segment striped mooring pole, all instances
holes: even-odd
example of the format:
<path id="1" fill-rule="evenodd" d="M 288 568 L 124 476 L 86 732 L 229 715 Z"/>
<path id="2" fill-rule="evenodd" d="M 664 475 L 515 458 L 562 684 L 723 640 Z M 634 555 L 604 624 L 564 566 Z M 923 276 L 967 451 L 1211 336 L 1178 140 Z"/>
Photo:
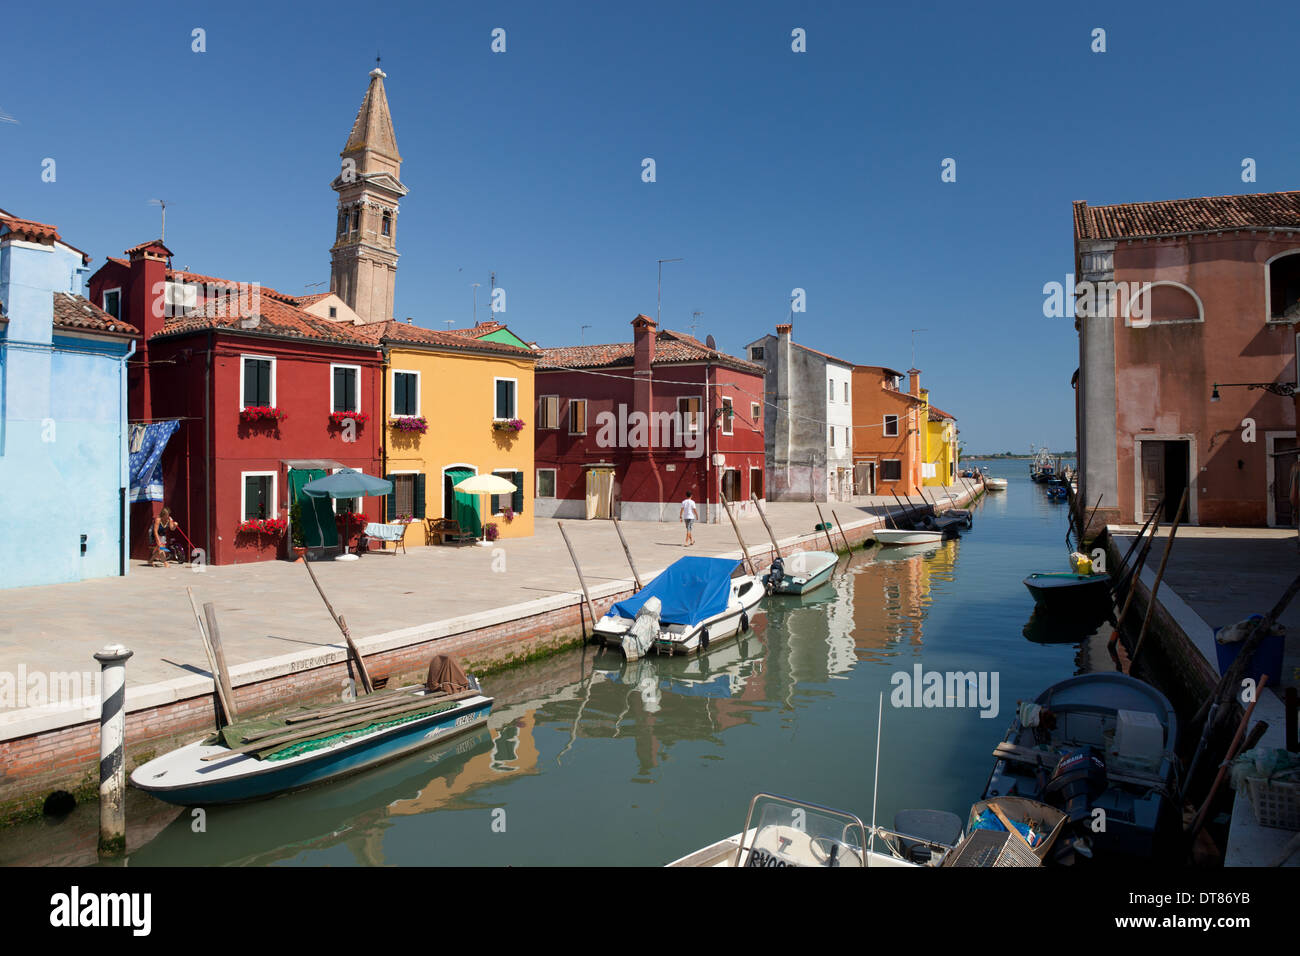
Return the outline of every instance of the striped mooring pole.
<path id="1" fill-rule="evenodd" d="M 107 646 L 93 656 L 101 663 L 100 774 L 99 792 L 100 812 L 100 830 L 98 848 L 100 855 L 121 855 L 126 849 L 125 805 L 126 782 L 124 752 L 125 734 L 125 663 L 134 654 L 119 643 Z"/>

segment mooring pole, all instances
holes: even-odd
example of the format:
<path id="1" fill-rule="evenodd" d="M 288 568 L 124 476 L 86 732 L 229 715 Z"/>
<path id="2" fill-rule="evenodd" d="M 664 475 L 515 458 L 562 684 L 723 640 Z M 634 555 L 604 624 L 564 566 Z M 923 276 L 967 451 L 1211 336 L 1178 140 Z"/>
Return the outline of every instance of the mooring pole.
<path id="1" fill-rule="evenodd" d="M 818 504 L 814 501 L 819 517 L 819 522 L 825 535 L 832 553 L 836 553 L 836 550 L 829 532 L 829 523 L 825 522 L 823 515 Z"/>
<path id="2" fill-rule="evenodd" d="M 617 518 L 610 516 L 621 543 L 631 570 L 637 590 L 641 590 L 643 586 L 636 567 L 629 547 L 622 532 Z"/>
<path id="3" fill-rule="evenodd" d="M 755 566 L 751 558 L 747 547 L 734 516 L 724 496 L 720 496 L 720 500 L 736 535 L 746 564 L 751 575 L 756 575 L 757 573 Z"/>
<path id="4" fill-rule="evenodd" d="M 781 558 L 781 552 L 772 528 L 763 510 L 755 493 L 751 493 L 751 498 L 769 535 L 773 547 L 774 557 Z"/>
<path id="5" fill-rule="evenodd" d="M 598 618 L 584 578 L 580 564 L 572 545 L 569 540 L 567 534 L 564 530 L 562 522 L 557 521 L 555 526 L 559 529 L 578 576 L 579 581 L 591 619 L 594 628 Z"/>
<path id="6" fill-rule="evenodd" d="M 100 808 L 100 828 L 98 850 L 101 855 L 114 856 L 124 853 L 126 847 L 125 794 L 126 781 L 124 753 L 125 733 L 125 663 L 134 654 L 119 643 L 107 646 L 93 656 L 101 665 L 100 772 L 99 794 Z"/>

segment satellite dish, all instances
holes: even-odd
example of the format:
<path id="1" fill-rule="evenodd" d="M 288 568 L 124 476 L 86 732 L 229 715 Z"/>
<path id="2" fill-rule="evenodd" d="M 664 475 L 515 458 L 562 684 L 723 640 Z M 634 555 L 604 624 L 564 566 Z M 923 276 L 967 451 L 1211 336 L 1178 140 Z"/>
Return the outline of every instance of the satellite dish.
<path id="1" fill-rule="evenodd" d="M 716 343 L 714 338 L 711 334 L 706 337 L 706 346 L 712 350 L 716 350 Z"/>

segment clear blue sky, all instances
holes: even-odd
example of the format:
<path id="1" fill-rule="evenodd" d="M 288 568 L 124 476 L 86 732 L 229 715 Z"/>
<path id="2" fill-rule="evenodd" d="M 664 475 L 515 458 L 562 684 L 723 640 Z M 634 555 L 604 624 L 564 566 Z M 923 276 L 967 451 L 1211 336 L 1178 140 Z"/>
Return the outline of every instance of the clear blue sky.
<path id="1" fill-rule="evenodd" d="M 860 363 L 908 368 L 914 327 L 917 363 L 937 405 L 956 415 L 969 451 L 1025 450 L 1031 442 L 1072 449 L 1076 340 L 1068 319 L 1044 319 L 1042 287 L 1072 270 L 1071 200 L 1096 204 L 1288 189 L 1300 186 L 1300 127 L 1295 110 L 1296 4 L 1011 4 L 697 3 L 657 4 L 314 4 L 104 5 L 9 5 L 2 17 L 6 66 L 0 96 L 0 209 L 58 225 L 65 239 L 95 256 L 94 266 L 159 232 L 154 196 L 169 199 L 167 239 L 177 266 L 299 293 L 327 279 L 337 197 L 328 187 L 379 50 L 410 194 L 401 204 L 396 315 L 430 327 L 470 324 L 474 281 L 484 319 L 489 271 L 508 292 L 505 319 L 517 333 L 548 346 L 600 341 L 626 340 L 634 314 L 655 312 L 656 257 L 684 257 L 664 267 L 663 325 L 683 329 L 700 310 L 699 331 L 733 352 L 785 320 L 792 288 L 807 290 L 807 312 L 795 316 L 795 340 Z M 1240 181 L 1242 157 L 1258 161 L 1257 183 Z M 492 28 L 507 30 L 507 53 L 490 52 Z M 641 182 L 642 158 L 657 160 L 657 183 Z M 957 159 L 957 182 L 940 182 L 941 161 Z M 1106 29 L 1107 53 L 1090 52 L 1093 28 Z M 791 52 L 793 28 L 807 30 L 807 53 Z M 191 52 L 192 28 L 206 29 L 206 53 Z M 57 160 L 57 182 L 41 182 L 43 158 Z"/>

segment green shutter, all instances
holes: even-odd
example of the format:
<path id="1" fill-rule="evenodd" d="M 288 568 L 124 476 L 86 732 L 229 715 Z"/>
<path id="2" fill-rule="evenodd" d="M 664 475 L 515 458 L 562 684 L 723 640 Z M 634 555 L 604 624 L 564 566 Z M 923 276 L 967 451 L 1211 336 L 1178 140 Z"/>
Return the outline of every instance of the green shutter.
<path id="1" fill-rule="evenodd" d="M 395 497 L 395 476 L 391 474 L 385 476 L 385 480 L 393 483 L 393 490 L 388 493 L 385 497 L 385 520 L 392 520 L 396 518 Z"/>
<path id="2" fill-rule="evenodd" d="M 426 516 L 426 475 L 422 473 L 415 475 L 413 498 L 413 518 L 423 520 Z"/>
<path id="3" fill-rule="evenodd" d="M 517 471 L 513 473 L 513 483 L 517 486 L 512 496 L 512 509 L 517 515 L 522 514 L 524 506 L 524 493 L 523 489 L 524 473 Z"/>

